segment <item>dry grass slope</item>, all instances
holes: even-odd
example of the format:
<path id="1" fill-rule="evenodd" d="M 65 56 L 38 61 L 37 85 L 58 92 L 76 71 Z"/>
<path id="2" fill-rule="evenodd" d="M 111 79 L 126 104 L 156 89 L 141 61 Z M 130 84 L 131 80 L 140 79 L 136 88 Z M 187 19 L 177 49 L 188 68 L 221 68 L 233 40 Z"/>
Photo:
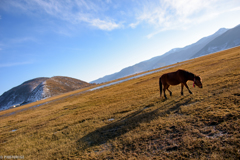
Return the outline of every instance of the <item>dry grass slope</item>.
<path id="1" fill-rule="evenodd" d="M 148 75 L 140 78 L 127 81 L 120 84 L 89 92 L 82 94 L 64 97 L 56 101 L 51 102 L 40 107 L 20 112 L 10 116 L 0 117 L 1 121 L 0 126 L 0 155 L 24 155 L 24 159 L 155 159 L 240 159 L 240 69 L 239 65 L 240 59 L 240 47 L 231 49 L 195 59 L 182 63 L 178 66 L 159 72 Z M 167 100 L 159 98 L 158 78 L 164 73 L 174 71 L 180 68 L 185 69 L 196 74 L 200 75 L 203 81 L 203 89 L 195 88 L 190 88 L 194 95 L 190 95 L 184 87 L 184 97 L 180 93 L 180 86 L 171 86 L 170 88 L 174 95 Z M 189 87 L 193 85 L 189 82 Z"/>

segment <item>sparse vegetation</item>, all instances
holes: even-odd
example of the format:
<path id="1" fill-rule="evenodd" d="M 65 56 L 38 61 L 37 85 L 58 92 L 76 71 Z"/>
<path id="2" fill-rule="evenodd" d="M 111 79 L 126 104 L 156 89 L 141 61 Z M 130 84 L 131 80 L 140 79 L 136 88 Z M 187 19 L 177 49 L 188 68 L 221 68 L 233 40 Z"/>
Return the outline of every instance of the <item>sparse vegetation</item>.
<path id="1" fill-rule="evenodd" d="M 62 98 L 36 108 L 32 108 L 12 115 L 0 117 L 1 121 L 0 126 L 0 155 L 24 155 L 24 159 L 155 159 L 240 159 L 240 69 L 239 65 L 240 59 L 240 46 L 232 49 L 190 60 L 179 64 L 179 66 L 168 69 L 142 77 L 124 82 L 123 83 L 82 94 L 76 94 L 72 96 L 62 96 Z M 174 71 L 180 68 L 185 69 L 202 77 L 203 89 L 195 88 L 190 88 L 194 95 L 190 95 L 186 91 L 183 97 L 180 93 L 180 85 L 170 88 L 174 95 L 166 100 L 159 98 L 158 78 L 164 73 Z M 11 111 L 11 110 L 0 112 L 0 116 Z"/>

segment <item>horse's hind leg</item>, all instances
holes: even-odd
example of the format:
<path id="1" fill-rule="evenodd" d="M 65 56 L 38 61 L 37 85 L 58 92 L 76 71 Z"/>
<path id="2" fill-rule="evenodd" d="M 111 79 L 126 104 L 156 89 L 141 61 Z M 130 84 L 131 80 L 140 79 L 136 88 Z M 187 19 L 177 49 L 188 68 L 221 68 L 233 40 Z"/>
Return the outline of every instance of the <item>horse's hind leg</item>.
<path id="1" fill-rule="evenodd" d="M 170 96 L 172 96 L 172 93 L 169 89 L 169 85 L 167 88 L 168 92 L 169 90 Z"/>
<path id="2" fill-rule="evenodd" d="M 181 83 L 181 95 L 183 95 L 183 90 L 184 84 Z"/>
<path id="3" fill-rule="evenodd" d="M 166 88 L 167 90 L 169 86 L 164 85 L 164 86 L 163 90 L 165 99 L 167 99 L 165 91 L 166 91 Z"/>
<path id="4" fill-rule="evenodd" d="M 163 92 L 164 90 L 164 96 L 166 100 L 167 98 L 165 93 L 166 89 L 164 87 Z"/>
<path id="5" fill-rule="evenodd" d="M 172 96 L 172 92 L 168 89 L 168 90 L 170 94 L 170 96 Z"/>

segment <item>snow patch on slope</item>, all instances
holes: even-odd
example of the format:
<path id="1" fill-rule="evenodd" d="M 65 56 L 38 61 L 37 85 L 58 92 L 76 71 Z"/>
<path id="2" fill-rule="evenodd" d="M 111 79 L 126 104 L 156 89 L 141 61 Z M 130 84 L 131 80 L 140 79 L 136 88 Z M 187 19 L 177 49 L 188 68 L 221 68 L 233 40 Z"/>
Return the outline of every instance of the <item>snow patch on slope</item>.
<path id="1" fill-rule="evenodd" d="M 44 99 L 63 93 L 71 91 L 85 87 L 92 85 L 86 82 L 76 79 L 68 77 L 57 76 L 55 77 L 50 78 L 44 77 L 36 78 L 25 82 L 20 85 L 13 88 L 6 92 L 1 96 L 0 97 L 0 110 L 3 110 L 8 109 L 12 107 L 16 107 L 29 103 Z"/>
<path id="2" fill-rule="evenodd" d="M 223 50 L 227 49 L 227 47 L 228 43 L 226 41 L 226 43 L 220 46 L 216 46 L 210 47 L 207 49 L 208 54 L 209 52 L 212 53 Z"/>
<path id="3" fill-rule="evenodd" d="M 48 88 L 47 89 L 46 81 L 43 82 L 36 87 L 31 93 L 31 94 L 26 101 L 27 102 L 33 102 L 43 99 L 50 97 L 51 97 L 51 94 Z"/>

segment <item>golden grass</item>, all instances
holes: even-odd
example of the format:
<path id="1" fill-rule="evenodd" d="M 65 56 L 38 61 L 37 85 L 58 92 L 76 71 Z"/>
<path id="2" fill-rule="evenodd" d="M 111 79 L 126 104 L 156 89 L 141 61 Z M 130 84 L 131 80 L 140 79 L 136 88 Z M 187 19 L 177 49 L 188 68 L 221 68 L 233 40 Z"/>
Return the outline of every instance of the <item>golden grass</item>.
<path id="1" fill-rule="evenodd" d="M 61 95 L 58 97 L 53 97 L 54 101 L 44 105 L 17 113 L 13 115 L 0 117 L 1 121 L 0 126 L 0 155 L 24 155 L 24 159 L 155 159 L 240 159 L 240 153 L 240 69 L 239 65 L 240 59 L 240 46 L 232 49 L 205 56 L 181 63 L 176 67 L 135 79 L 124 82 L 120 84 L 81 94 L 77 94 L 80 90 Z M 172 97 L 168 95 L 168 100 L 160 99 L 159 95 L 158 78 L 164 73 L 174 71 L 180 68 L 187 70 L 201 76 L 203 83 L 203 89 L 192 88 L 192 82 L 188 83 L 193 95 L 190 95 L 184 87 L 184 97 L 180 93 L 180 85 L 176 86 L 171 86 L 170 89 L 173 93 Z M 1 115 L 20 109 L 18 108 L 0 112 Z M 41 102 L 36 102 L 22 107 L 26 108 Z"/>

